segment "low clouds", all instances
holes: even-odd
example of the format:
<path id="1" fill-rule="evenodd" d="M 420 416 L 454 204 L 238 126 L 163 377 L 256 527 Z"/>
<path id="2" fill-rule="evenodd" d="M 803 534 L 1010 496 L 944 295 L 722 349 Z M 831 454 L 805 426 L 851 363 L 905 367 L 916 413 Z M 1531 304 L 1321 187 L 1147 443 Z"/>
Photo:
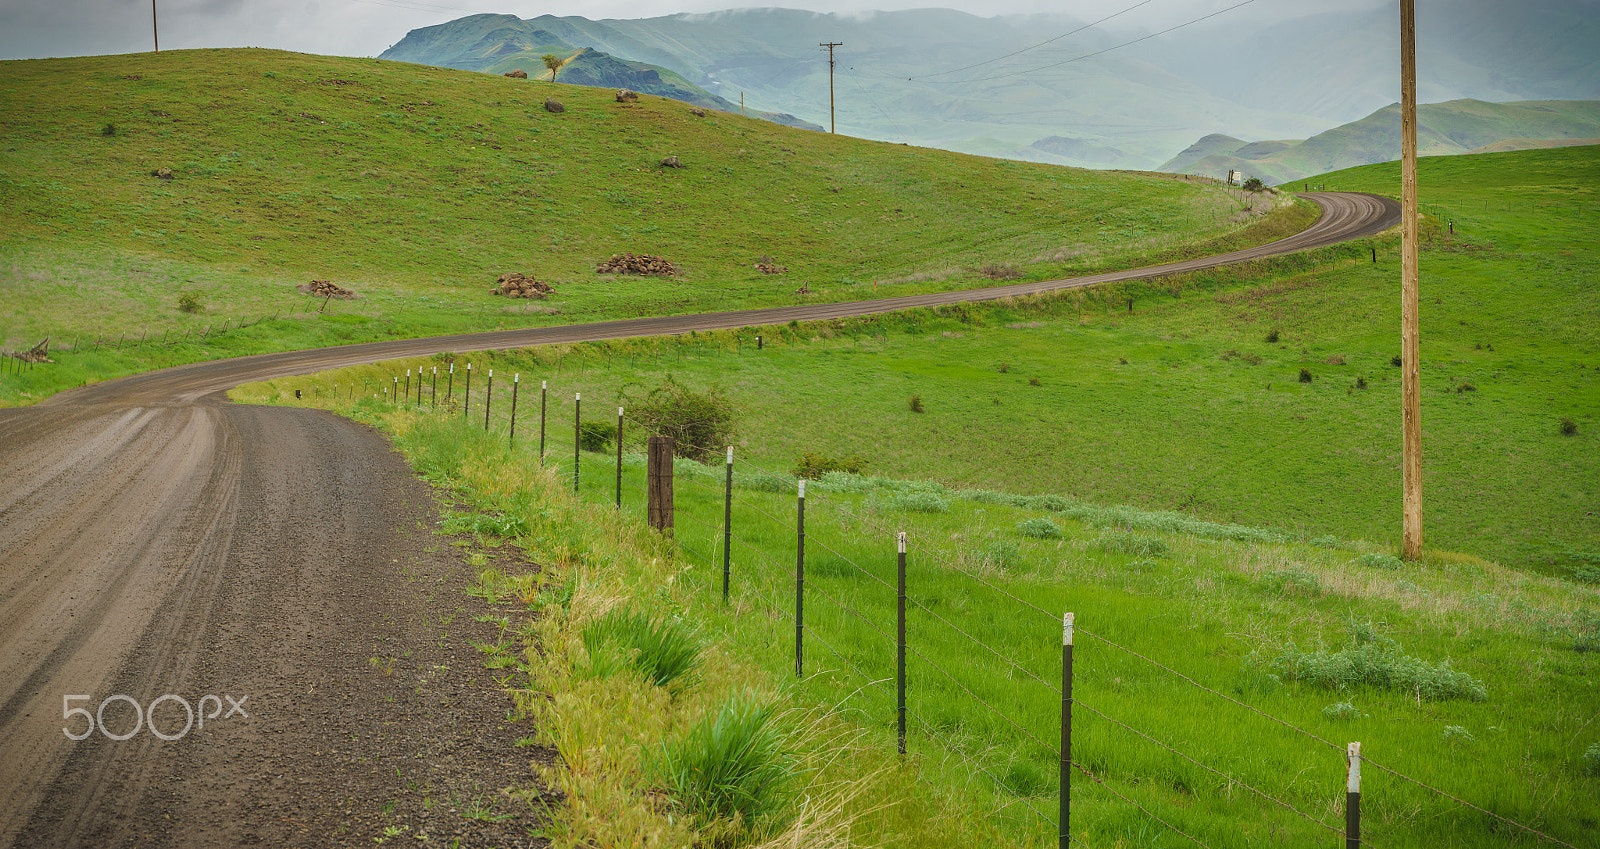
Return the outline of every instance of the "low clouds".
<path id="1" fill-rule="evenodd" d="M 681 12 L 701 12 L 769 4 L 715 0 L 570 0 L 552 3 L 539 0 L 287 0 L 155 0 L 161 49 L 254 46 L 333 55 L 366 56 L 378 55 L 411 30 L 482 12 L 534 17 L 542 14 L 579 15 L 592 19 L 650 17 Z M 154 48 L 150 0 L 3 0 L 0 4 L 0 59 L 146 52 Z M 1067 13 L 1091 21 L 1134 5 L 1138 0 L 1077 0 L 1068 11 L 1056 0 L 787 0 L 769 5 L 826 12 L 853 12 L 934 7 L 954 8 L 985 16 L 1012 13 Z M 1121 27 L 1159 29 L 1234 5 L 1240 0 L 1153 0 L 1115 20 Z M 1294 0 L 1295 11 L 1372 8 L 1383 0 Z M 1226 14 L 1244 20 L 1283 10 L 1274 0 L 1260 0 Z"/>

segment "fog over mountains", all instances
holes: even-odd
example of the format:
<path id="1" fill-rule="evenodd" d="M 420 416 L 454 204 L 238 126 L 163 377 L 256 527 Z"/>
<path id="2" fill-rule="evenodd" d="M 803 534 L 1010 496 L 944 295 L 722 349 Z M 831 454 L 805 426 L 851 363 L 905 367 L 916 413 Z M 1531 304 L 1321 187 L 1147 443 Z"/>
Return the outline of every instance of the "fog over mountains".
<path id="1" fill-rule="evenodd" d="M 1304 139 L 1372 114 L 1398 100 L 1398 11 L 1388 3 L 1369 12 L 1295 15 L 1242 25 L 1227 15 L 1128 45 L 1152 32 L 1090 26 L 1065 15 L 980 17 L 943 8 L 847 15 L 768 8 L 626 20 L 478 15 L 415 31 L 382 55 L 386 58 L 482 70 L 523 67 L 533 75 L 542 51 L 574 55 L 585 48 L 640 69 L 656 68 L 729 104 L 796 116 L 814 125 L 829 125 L 829 67 L 824 42 L 837 42 L 833 84 L 839 133 L 987 155 L 1091 167 L 1156 168 L 1209 134 L 1224 134 L 1242 142 Z M 1425 103 L 1469 98 L 1489 102 L 1600 99 L 1600 0 L 1543 0 L 1517 4 L 1494 0 L 1419 0 L 1419 96 Z M 1576 124 L 1560 130 L 1567 138 L 1582 132 Z M 607 84 L 605 76 L 588 75 L 585 82 Z"/>

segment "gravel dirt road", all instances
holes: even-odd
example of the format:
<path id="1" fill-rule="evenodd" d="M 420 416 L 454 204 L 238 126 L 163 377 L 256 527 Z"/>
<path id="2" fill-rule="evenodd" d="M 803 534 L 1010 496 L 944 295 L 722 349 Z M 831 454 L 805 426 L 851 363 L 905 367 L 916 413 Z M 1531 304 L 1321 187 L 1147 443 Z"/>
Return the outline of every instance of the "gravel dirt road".
<path id="1" fill-rule="evenodd" d="M 512 800 L 501 789 L 531 781 L 531 763 L 551 753 L 514 745 L 532 732 L 506 720 L 507 703 L 468 640 L 495 638 L 495 627 L 474 621 L 482 606 L 460 591 L 474 577 L 450 539 L 434 534 L 440 503 L 378 435 L 361 425 L 314 410 L 229 405 L 221 393 L 239 383 L 397 357 L 804 321 L 1002 297 L 1194 270 L 1372 235 L 1397 222 L 1398 205 L 1369 195 L 1307 194 L 1324 208 L 1322 220 L 1300 236 L 1250 251 L 1132 272 L 963 292 L 394 341 L 192 364 L 70 390 L 35 406 L 0 413 L 0 846 L 285 846 L 370 845 L 390 828 L 397 843 L 433 842 L 466 846 L 534 846 L 540 800 Z"/>

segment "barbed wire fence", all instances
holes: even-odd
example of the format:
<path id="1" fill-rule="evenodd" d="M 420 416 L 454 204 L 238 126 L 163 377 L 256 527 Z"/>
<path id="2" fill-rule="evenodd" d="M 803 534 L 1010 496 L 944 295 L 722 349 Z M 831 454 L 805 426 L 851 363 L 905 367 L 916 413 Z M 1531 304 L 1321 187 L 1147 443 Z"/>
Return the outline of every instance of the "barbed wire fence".
<path id="1" fill-rule="evenodd" d="M 916 730 L 941 751 L 957 757 L 988 780 L 1005 800 L 997 814 L 1016 819 L 1015 807 L 1027 810 L 1036 823 L 1057 827 L 1069 810 L 1067 769 L 1080 775 L 1111 797 L 1188 842 L 1209 845 L 1137 799 L 1131 785 L 1120 789 L 1108 780 L 1109 767 L 1093 769 L 1040 736 L 1040 731 L 982 697 L 973 684 L 916 646 L 899 640 L 844 592 L 825 583 L 832 575 L 804 574 L 804 563 L 787 562 L 739 530 L 747 520 L 761 521 L 832 558 L 831 570 L 841 566 L 891 597 L 898 588 L 792 518 L 748 497 L 751 490 L 773 495 L 796 477 L 739 458 L 735 472 L 731 452 L 726 478 L 693 460 L 678 459 L 675 483 L 687 483 L 696 499 L 725 502 L 729 524 L 716 526 L 685 510 L 675 510 L 675 519 L 687 532 L 674 537 L 687 556 L 713 570 L 724 569 L 738 551 L 739 569 L 727 577 L 739 603 L 757 607 L 769 620 L 795 625 L 797 672 L 806 645 L 819 644 L 837 665 L 836 671 L 860 682 L 857 692 L 893 698 L 894 675 L 877 674 L 870 666 L 913 658 L 1020 740 L 1063 762 L 1059 813 L 1040 809 L 1041 796 L 1006 776 L 979 751 L 941 728 L 941 722 L 900 695 L 898 708 L 915 721 Z M 1347 789 L 1346 823 L 1337 826 L 1184 750 L 1148 729 L 1140 729 L 1068 690 L 909 593 L 904 604 L 951 637 L 1012 671 L 1007 680 L 1063 699 L 1064 742 L 1070 740 L 1071 710 L 1081 710 L 1111 729 L 1165 751 L 1229 787 L 1237 787 L 1322 832 L 1345 837 L 1347 846 L 1379 846 L 1359 831 L 1359 821 L 1349 811 L 1359 808 L 1359 765 L 1368 766 L 1549 845 L 1576 849 L 1572 844 L 1487 809 L 1356 752 L 1356 744 L 1343 746 L 1199 681 L 1176 668 L 1074 622 L 1070 631 L 1167 675 L 1229 708 L 1263 719 L 1288 733 L 1337 752 L 1353 775 Z M 588 467 L 583 466 L 583 415 L 578 393 L 550 405 L 546 380 L 541 380 L 540 433 L 525 440 L 523 449 L 564 474 L 571 461 L 574 491 L 588 500 L 610 502 L 623 509 L 644 504 L 648 492 L 637 476 L 623 474 L 643 467 L 642 457 L 622 450 L 627 434 L 649 434 L 650 426 L 615 407 L 606 408 L 608 423 L 616 422 L 614 459 L 596 451 Z M 349 385 L 348 398 L 373 396 L 389 404 L 413 404 L 426 410 L 443 402 L 458 405 L 470 426 L 516 434 L 519 413 L 486 385 L 477 390 L 482 419 L 472 416 L 472 387 L 464 381 L 437 388 L 434 378 L 419 368 L 402 376 L 399 372 Z M 983 586 L 1053 631 L 1061 616 L 999 585 L 949 553 L 912 539 L 905 549 L 929 565 Z M 864 642 L 846 634 L 856 652 L 819 633 L 817 615 L 802 619 L 803 601 L 814 598 L 827 602 L 841 622 L 849 622 L 869 639 Z M 878 539 L 906 538 L 864 511 L 851 513 Z M 1088 845 L 1062 829 L 1059 845 Z M 794 608 L 779 600 L 787 587 L 797 594 Z M 881 709 L 871 706 L 863 711 L 876 722 L 884 721 Z M 688 446 L 713 457 L 723 446 Z M 834 494 L 826 487 L 813 487 L 810 498 Z M 492 418 L 496 403 L 503 405 L 502 420 Z M 520 415 L 532 417 L 526 405 Z"/>

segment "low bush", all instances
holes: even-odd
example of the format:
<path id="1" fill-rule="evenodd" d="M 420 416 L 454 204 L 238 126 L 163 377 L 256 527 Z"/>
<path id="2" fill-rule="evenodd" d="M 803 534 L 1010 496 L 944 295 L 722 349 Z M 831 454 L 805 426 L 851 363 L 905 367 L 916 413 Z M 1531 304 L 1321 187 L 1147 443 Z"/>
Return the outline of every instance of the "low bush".
<path id="1" fill-rule="evenodd" d="M 1313 380 L 1313 374 L 1308 368 L 1300 368 L 1298 376 L 1298 381 L 1301 383 L 1311 383 Z"/>
<path id="2" fill-rule="evenodd" d="M 1321 712 L 1324 717 L 1336 720 L 1354 720 L 1364 718 L 1368 718 L 1368 714 L 1363 713 L 1355 706 L 1348 702 L 1339 702 L 1324 707 Z"/>
<path id="3" fill-rule="evenodd" d="M 1583 775 L 1595 777 L 1600 777 L 1600 741 L 1588 747 L 1581 760 Z"/>
<path id="4" fill-rule="evenodd" d="M 1095 543 L 1103 551 L 1128 555 L 1140 558 L 1157 558 L 1167 556 L 1170 550 L 1165 541 L 1155 537 L 1147 536 L 1124 530 L 1113 529 L 1103 532 Z"/>
<path id="5" fill-rule="evenodd" d="M 797 478 L 804 478 L 808 480 L 816 480 L 831 472 L 841 472 L 853 475 L 860 475 L 868 464 L 865 459 L 857 456 L 831 457 L 814 452 L 807 451 L 798 460 L 792 472 Z"/>
<path id="6" fill-rule="evenodd" d="M 583 450 L 594 452 L 605 451 L 613 442 L 617 436 L 618 429 L 615 423 L 604 421 L 581 422 L 579 429 L 579 442 Z"/>
<path id="7" fill-rule="evenodd" d="M 1026 537 L 1040 539 L 1055 539 L 1061 537 L 1061 528 L 1054 522 L 1042 516 L 1022 521 L 1017 526 L 1017 532 Z"/>
<path id="8" fill-rule="evenodd" d="M 202 298 L 198 292 L 190 291 L 182 293 L 179 297 L 177 306 L 179 311 L 188 314 L 192 314 L 199 313 L 203 308 Z"/>
<path id="9" fill-rule="evenodd" d="M 1265 337 L 1265 341 L 1268 343 L 1278 343 L 1281 337 L 1280 330 L 1274 329 L 1269 331 Z"/>
<path id="10" fill-rule="evenodd" d="M 1401 570 L 1404 565 L 1402 561 L 1392 555 L 1377 553 L 1367 553 L 1356 558 L 1356 562 L 1364 566 L 1388 570 Z"/>
<path id="11" fill-rule="evenodd" d="M 651 433 L 675 438 L 677 456 L 688 457 L 704 463 L 720 457 L 725 446 L 732 444 L 736 409 L 716 386 L 704 392 L 693 391 L 669 377 L 662 385 L 652 390 L 644 400 L 626 404 L 632 417 L 642 423 Z"/>
<path id="12" fill-rule="evenodd" d="M 1571 417 L 1563 417 L 1560 424 L 1560 434 L 1567 436 L 1577 435 L 1578 430 L 1576 423 Z"/>
<path id="13" fill-rule="evenodd" d="M 1462 672 L 1452 669 L 1448 659 L 1435 664 L 1403 653 L 1399 645 L 1386 637 L 1378 637 L 1338 651 L 1319 649 L 1302 651 L 1292 643 L 1268 665 L 1270 671 L 1285 681 L 1295 681 L 1342 690 L 1358 686 L 1368 686 L 1414 694 L 1417 698 L 1435 701 L 1454 699 L 1484 701 L 1488 695 L 1483 683 Z"/>
<path id="14" fill-rule="evenodd" d="M 908 400 L 908 407 L 910 411 L 919 414 L 925 411 L 920 394 L 913 394 Z"/>

